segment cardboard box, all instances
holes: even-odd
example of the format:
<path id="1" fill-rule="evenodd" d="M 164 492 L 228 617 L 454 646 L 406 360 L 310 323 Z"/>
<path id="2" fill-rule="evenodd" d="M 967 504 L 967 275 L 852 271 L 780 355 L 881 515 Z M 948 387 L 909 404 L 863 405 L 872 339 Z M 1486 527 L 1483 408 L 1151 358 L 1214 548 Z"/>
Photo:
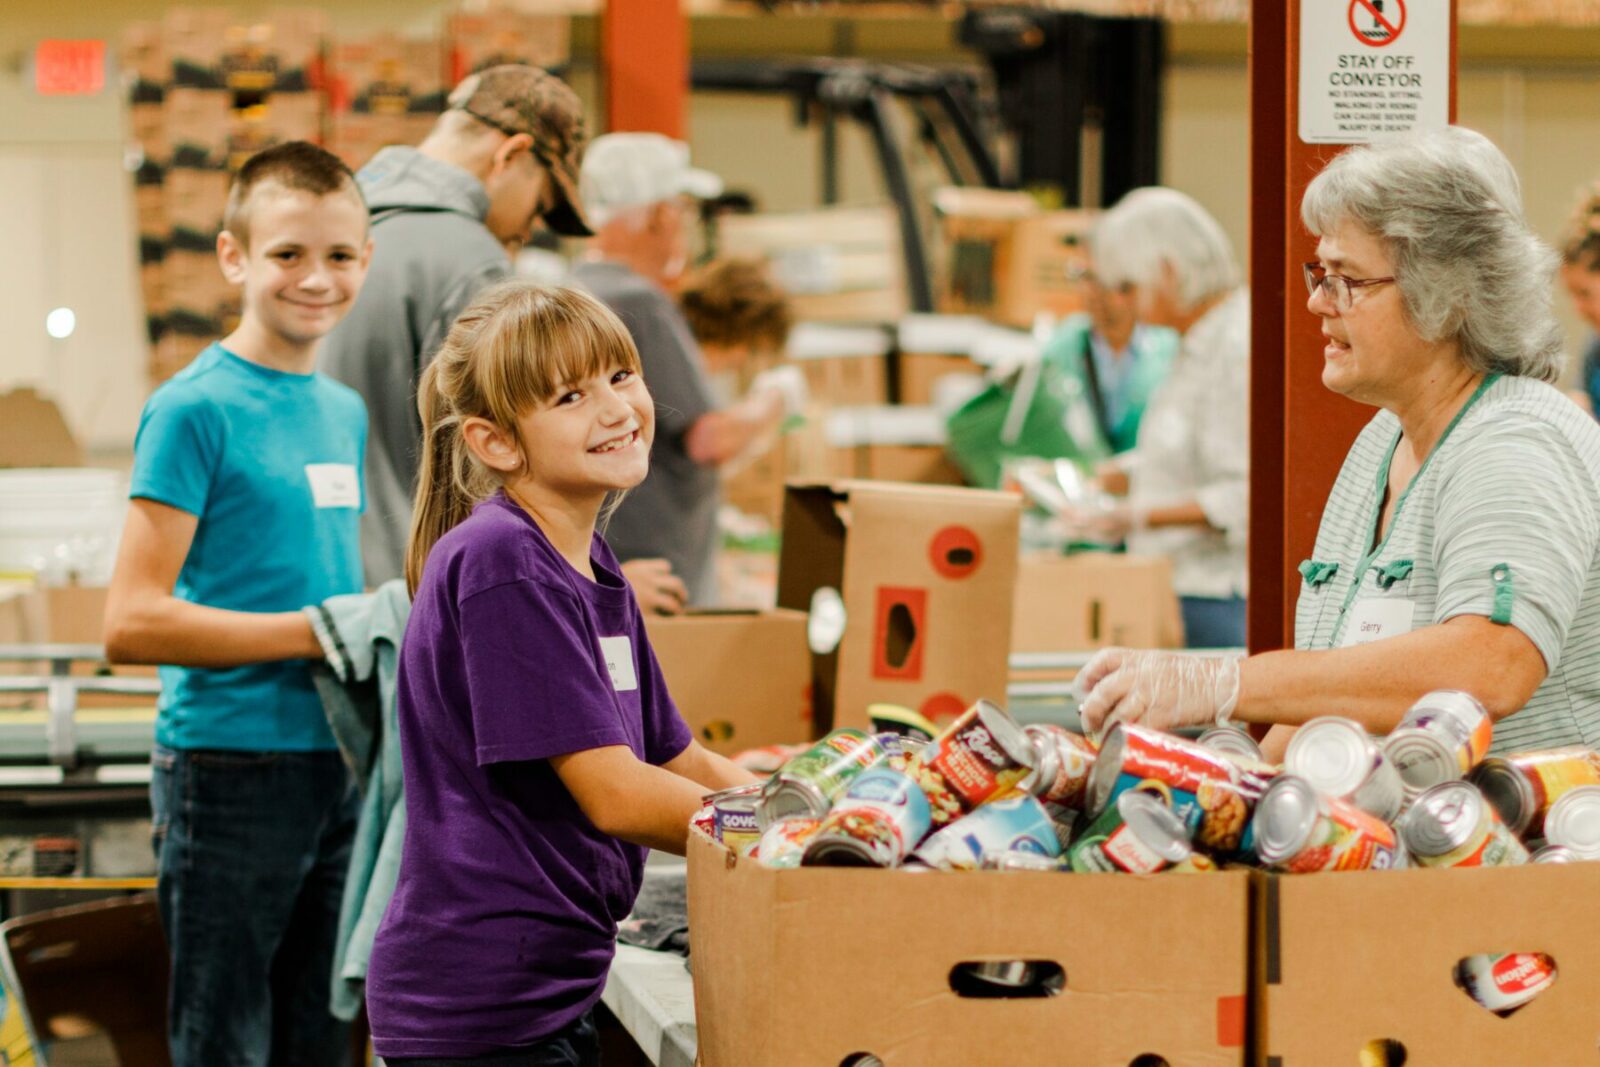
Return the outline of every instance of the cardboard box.
<path id="1" fill-rule="evenodd" d="M 1182 648 L 1184 643 L 1181 617 L 1172 584 L 1170 561 L 1163 557 L 1144 557 L 1102 552 L 1090 552 L 1067 556 L 1026 554 L 1019 563 L 1012 615 L 1012 650 L 1018 652 L 1052 652 L 1085 651 L 1114 645 L 1139 648 Z"/>
<path id="2" fill-rule="evenodd" d="M 837 408 L 829 413 L 826 429 L 827 442 L 832 453 L 831 466 L 833 477 L 939 485 L 964 485 L 961 471 L 946 457 L 944 418 L 931 407 L 880 406 Z"/>
<path id="3" fill-rule="evenodd" d="M 903 248 L 897 217 L 891 208 L 832 207 L 806 212 L 722 216 L 717 223 L 717 254 L 766 258 L 778 283 L 788 292 L 796 321 L 849 322 L 895 322 L 906 312 Z"/>
<path id="4" fill-rule="evenodd" d="M 836 457 L 827 445 L 825 432 L 826 412 L 814 406 L 806 412 L 804 422 L 785 429 L 766 451 L 742 463 L 731 463 L 722 469 L 722 493 L 724 501 L 746 514 L 764 518 L 775 530 L 781 526 L 786 483 L 791 480 L 811 481 L 833 477 L 836 473 Z"/>
<path id="5" fill-rule="evenodd" d="M 1004 701 L 1010 645 L 1010 606 L 1016 581 L 1020 502 L 1015 495 L 977 490 L 846 480 L 829 484 L 790 484 L 784 510 L 777 604 L 807 612 L 818 589 L 832 589 L 841 597 L 847 619 L 837 648 L 814 658 L 814 703 L 819 731 L 839 726 L 867 726 L 867 705 L 882 701 L 912 708 L 937 723 L 948 722 L 981 697 Z"/>
<path id="6" fill-rule="evenodd" d="M 1092 215 L 1081 211 L 1044 212 L 1028 193 L 976 188 L 946 188 L 935 192 L 934 203 L 939 214 L 944 247 L 939 298 L 939 310 L 950 313 L 980 313 L 1003 323 L 1027 328 L 1041 311 L 1061 317 L 1083 309 L 1082 295 L 1072 274 L 1087 263 L 1086 241 Z"/>
<path id="7" fill-rule="evenodd" d="M 806 636 L 806 615 L 795 610 L 765 611 L 697 611 L 677 616 L 646 616 L 646 625 L 651 643 L 673 699 L 698 739 L 711 750 L 730 755 L 752 747 L 803 742 L 813 735 L 810 701 L 811 666 Z"/>
<path id="8" fill-rule="evenodd" d="M 1378 1038 L 1402 1043 L 1408 1064 L 1537 1064 L 1543 1067 L 1588 1064 L 1596 1060 L 1596 1005 L 1600 1003 L 1600 930 L 1591 903 L 1600 898 L 1600 863 L 1338 873 L 1265 878 L 1257 911 L 1259 956 L 1254 992 L 1259 1054 L 1267 1067 L 1355 1063 L 1363 1046 Z M 1558 975 L 1553 985 L 1515 1014 L 1502 1019 L 1482 1008 L 1452 982 L 1453 967 L 1466 956 L 1487 953 L 1544 952 L 1555 959 Z"/>
<path id="9" fill-rule="evenodd" d="M 901 352 L 898 361 L 898 403 L 908 405 L 930 405 L 934 403 L 939 382 L 948 375 L 957 375 L 982 377 L 984 369 L 967 355 L 939 353 Z"/>
<path id="10" fill-rule="evenodd" d="M 19 386 L 5 393 L 0 393 L 0 425 L 5 426 L 5 433 L 0 435 L 0 467 L 24 468 L 43 467 L 75 467 L 84 465 L 83 451 L 71 432 L 57 405 L 31 387 Z"/>
<path id="11" fill-rule="evenodd" d="M 1005 1064 L 1170 1065 L 1185 1067 L 1245 1064 L 1250 874 L 1245 872 L 1163 877 L 982 872 L 957 875 L 835 868 L 768 869 L 695 831 L 688 846 L 688 896 L 699 1054 L 703 1067 L 834 1067 L 869 1052 L 887 1067 L 962 1067 Z M 951 986 L 952 971 L 962 962 L 1049 960 L 1065 970 L 1065 987 L 1055 996 L 1010 999 L 961 997 Z"/>

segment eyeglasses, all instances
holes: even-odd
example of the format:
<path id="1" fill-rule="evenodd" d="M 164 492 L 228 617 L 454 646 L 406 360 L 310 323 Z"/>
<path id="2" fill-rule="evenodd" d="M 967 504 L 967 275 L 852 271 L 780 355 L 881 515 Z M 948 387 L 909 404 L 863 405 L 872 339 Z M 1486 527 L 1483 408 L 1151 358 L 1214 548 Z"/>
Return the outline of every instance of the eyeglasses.
<path id="1" fill-rule="evenodd" d="M 1353 290 L 1397 281 L 1394 276 L 1368 279 L 1353 279 L 1342 275 L 1329 273 L 1318 262 L 1304 262 L 1303 267 L 1304 278 L 1308 293 L 1314 295 L 1318 288 L 1340 313 L 1350 310 L 1353 304 Z"/>

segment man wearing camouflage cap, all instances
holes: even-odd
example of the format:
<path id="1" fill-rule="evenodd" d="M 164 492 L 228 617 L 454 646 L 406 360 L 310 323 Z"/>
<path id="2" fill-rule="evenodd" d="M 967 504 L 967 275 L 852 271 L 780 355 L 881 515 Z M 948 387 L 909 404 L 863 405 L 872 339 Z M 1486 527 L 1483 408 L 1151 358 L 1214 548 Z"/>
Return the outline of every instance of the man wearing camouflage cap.
<path id="1" fill-rule="evenodd" d="M 365 462 L 368 497 L 360 531 L 367 586 L 402 576 L 421 436 L 415 398 L 417 379 L 461 311 L 486 287 L 512 274 L 507 252 L 523 244 L 539 221 L 559 235 L 590 235 L 576 190 L 585 137 L 581 103 L 571 89 L 554 76 L 528 65 L 501 65 L 471 75 L 457 86 L 429 136 L 417 147 L 386 147 L 356 175 L 373 216 L 374 255 L 363 293 L 348 316 L 323 344 L 320 369 L 358 390 L 366 401 L 371 422 Z"/>

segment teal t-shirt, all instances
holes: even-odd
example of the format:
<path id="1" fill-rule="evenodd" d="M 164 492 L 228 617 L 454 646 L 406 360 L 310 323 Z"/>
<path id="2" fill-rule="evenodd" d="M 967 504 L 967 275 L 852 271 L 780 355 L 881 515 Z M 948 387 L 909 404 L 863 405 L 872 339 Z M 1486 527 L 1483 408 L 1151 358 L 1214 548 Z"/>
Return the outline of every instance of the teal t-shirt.
<path id="1" fill-rule="evenodd" d="M 214 344 L 148 399 L 137 434 L 130 494 L 190 512 L 200 521 L 174 591 L 177 598 L 211 607 L 250 612 L 283 612 L 363 589 L 357 524 L 364 500 L 362 475 L 367 426 L 366 407 L 357 392 L 320 374 L 289 374 L 249 362 Z M 170 748 L 287 751 L 329 750 L 336 747 L 313 685 L 308 661 L 283 661 L 221 670 L 163 666 L 156 742 Z"/>

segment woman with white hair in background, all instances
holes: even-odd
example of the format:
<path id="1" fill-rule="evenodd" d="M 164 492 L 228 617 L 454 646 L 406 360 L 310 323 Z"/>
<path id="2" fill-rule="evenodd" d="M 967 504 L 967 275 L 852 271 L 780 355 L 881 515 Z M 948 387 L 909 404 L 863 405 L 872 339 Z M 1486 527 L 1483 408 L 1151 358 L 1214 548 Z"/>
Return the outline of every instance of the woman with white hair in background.
<path id="1" fill-rule="evenodd" d="M 1241 647 L 1245 642 L 1246 547 L 1248 504 L 1249 297 L 1240 282 L 1229 243 L 1219 224 L 1193 199 L 1173 189 L 1153 187 L 1131 191 L 1101 218 L 1092 235 L 1092 259 L 1099 284 L 1134 295 L 1139 321 L 1174 329 L 1182 339 L 1167 379 L 1154 392 L 1141 422 L 1134 454 L 1114 460 L 1101 473 L 1102 484 L 1113 493 L 1126 492 L 1126 500 L 1105 513 L 1081 517 L 1095 534 L 1106 539 L 1126 538 L 1129 552 L 1170 557 L 1190 648 Z"/>
<path id="2" fill-rule="evenodd" d="M 1304 194 L 1301 219 L 1320 242 L 1305 269 L 1309 310 L 1323 321 L 1322 381 L 1331 390 L 1379 410 L 1351 448 L 1325 507 L 1312 559 L 1302 564 L 1294 650 L 1208 661 L 1183 655 L 1106 650 L 1085 668 L 1084 724 L 1094 732 L 1117 720 L 1166 728 L 1223 721 L 1277 725 L 1266 747 L 1274 756 L 1294 726 L 1331 711 L 1358 721 L 1374 734 L 1387 734 L 1417 697 L 1447 687 L 1477 695 L 1496 721 L 1494 752 L 1600 743 L 1600 431 L 1593 419 L 1550 384 L 1558 377 L 1562 341 L 1551 307 L 1556 256 L 1528 230 L 1516 174 L 1498 149 L 1476 132 L 1454 128 L 1348 150 L 1328 164 Z"/>

